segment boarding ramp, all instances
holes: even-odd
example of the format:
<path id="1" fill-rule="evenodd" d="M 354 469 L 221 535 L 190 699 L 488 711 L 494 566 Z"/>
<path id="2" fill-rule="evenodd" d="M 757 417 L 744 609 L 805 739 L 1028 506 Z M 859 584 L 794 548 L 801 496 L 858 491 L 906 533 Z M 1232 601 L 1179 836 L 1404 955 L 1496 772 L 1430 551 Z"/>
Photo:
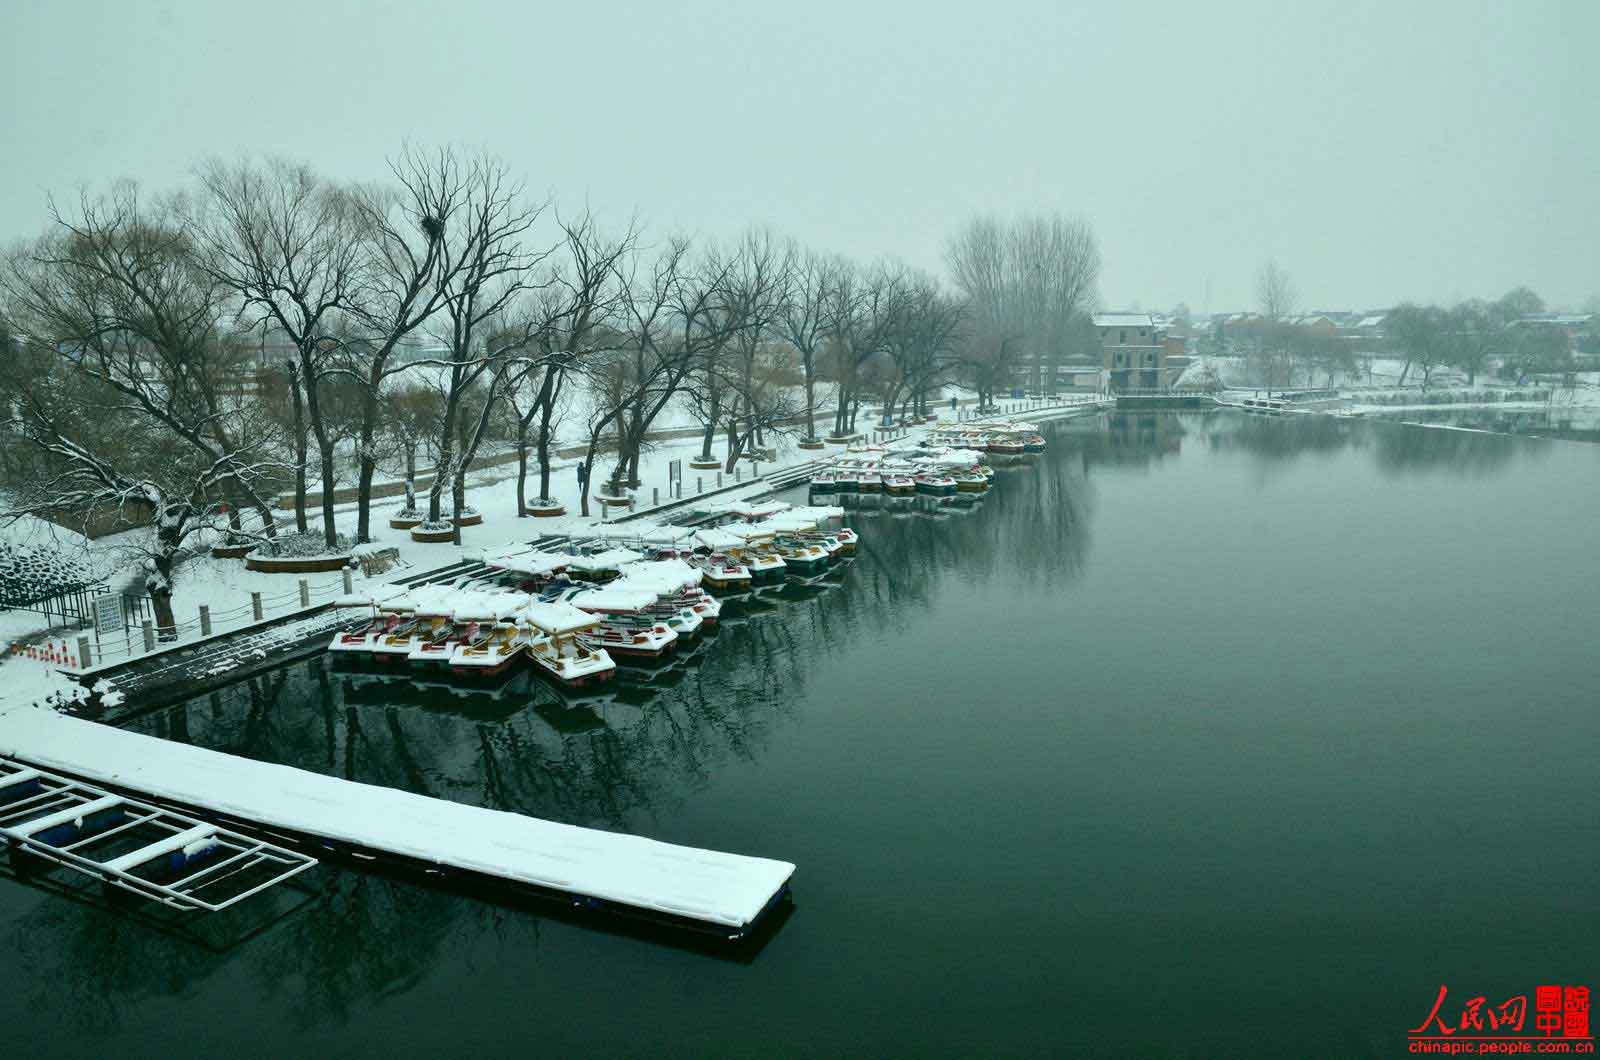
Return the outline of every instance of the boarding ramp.
<path id="1" fill-rule="evenodd" d="M 313 858 L 210 823 L 0 757 L 0 835 L 14 854 L 23 853 L 100 879 L 106 884 L 179 910 L 219 912 L 317 865 Z"/>

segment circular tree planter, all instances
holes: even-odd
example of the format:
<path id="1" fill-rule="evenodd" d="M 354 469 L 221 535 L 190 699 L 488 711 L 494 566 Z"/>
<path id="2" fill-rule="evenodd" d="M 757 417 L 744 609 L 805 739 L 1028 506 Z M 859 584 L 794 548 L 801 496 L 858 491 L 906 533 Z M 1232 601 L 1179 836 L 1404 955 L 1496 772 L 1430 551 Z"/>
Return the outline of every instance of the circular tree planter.
<path id="1" fill-rule="evenodd" d="M 460 527 L 465 527 L 482 525 L 484 521 L 482 514 L 474 510 L 464 510 L 456 521 Z"/>
<path id="2" fill-rule="evenodd" d="M 862 436 L 857 433 L 852 435 L 828 435 L 825 440 L 828 444 L 847 444 L 859 440 Z"/>
<path id="3" fill-rule="evenodd" d="M 454 538 L 454 527 L 449 521 L 445 521 L 441 524 L 434 525 L 420 524 L 410 529 L 410 535 L 413 541 L 424 543 L 451 543 Z"/>
<path id="4" fill-rule="evenodd" d="M 401 511 L 390 517 L 389 525 L 392 529 L 401 530 L 408 530 L 421 524 L 424 520 L 423 514 L 416 512 L 409 512 Z"/>
<path id="5" fill-rule="evenodd" d="M 618 496 L 598 494 L 595 498 L 602 507 L 604 512 L 614 508 L 619 509 L 630 509 L 634 504 L 632 496 Z"/>
<path id="6" fill-rule="evenodd" d="M 701 460 L 695 459 L 689 461 L 689 468 L 699 470 L 717 470 L 721 468 L 721 461 L 713 459 L 711 460 Z"/>
<path id="7" fill-rule="evenodd" d="M 523 505 L 523 515 L 539 518 L 548 518 L 564 516 L 567 510 L 563 504 L 546 498 L 542 498 Z"/>
<path id="8" fill-rule="evenodd" d="M 826 443 L 819 439 L 806 439 L 798 442 L 797 444 L 800 449 L 809 450 L 821 450 L 825 448 Z"/>
<path id="9" fill-rule="evenodd" d="M 211 555 L 216 558 L 225 559 L 243 559 L 258 546 L 255 541 L 242 544 L 232 544 L 214 545 L 211 549 Z"/>
<path id="10" fill-rule="evenodd" d="M 352 562 L 350 554 L 307 557 L 271 557 L 252 554 L 245 556 L 245 566 L 247 570 L 264 573 L 297 574 L 322 573 L 341 570 Z"/>

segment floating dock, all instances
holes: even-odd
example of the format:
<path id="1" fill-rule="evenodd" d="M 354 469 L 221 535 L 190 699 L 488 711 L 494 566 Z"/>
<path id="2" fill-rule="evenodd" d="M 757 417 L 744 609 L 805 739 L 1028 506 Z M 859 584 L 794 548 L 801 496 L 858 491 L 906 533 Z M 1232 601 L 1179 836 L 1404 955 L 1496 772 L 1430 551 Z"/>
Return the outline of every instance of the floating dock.
<path id="1" fill-rule="evenodd" d="M 746 935 L 786 896 L 795 865 L 778 861 L 679 846 L 635 836 L 546 821 L 519 814 L 471 806 L 234 756 L 65 716 L 41 707 L 16 707 L 0 713 L 0 754 L 25 764 L 227 818 L 253 828 L 307 837 L 328 847 L 504 881 L 550 895 L 569 898 L 572 905 L 635 915 L 736 938 Z"/>

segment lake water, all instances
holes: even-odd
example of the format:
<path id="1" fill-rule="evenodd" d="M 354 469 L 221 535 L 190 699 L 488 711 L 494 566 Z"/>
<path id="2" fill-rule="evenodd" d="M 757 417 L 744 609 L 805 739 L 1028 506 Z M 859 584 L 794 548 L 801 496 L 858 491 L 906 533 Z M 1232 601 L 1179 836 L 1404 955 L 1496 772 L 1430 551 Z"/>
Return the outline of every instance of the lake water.
<path id="1" fill-rule="evenodd" d="M 350 870 L 319 869 L 304 903 L 222 921 L 198 940 L 0 878 L 0 936 L 9 942 L 0 1024 L 13 1056 L 797 1055 L 1399 1056 L 1445 983 L 1453 1005 L 1483 994 L 1493 1003 L 1545 983 L 1600 984 L 1597 650 L 1600 449 L 1587 445 L 1315 417 L 1268 419 L 1219 413 L 1112 416 L 1061 424 L 1046 455 L 999 471 L 995 490 L 969 511 L 853 513 L 861 554 L 835 584 L 792 590 L 733 616 L 691 663 L 587 705 L 523 680 L 496 696 L 365 684 L 312 659 L 138 720 L 134 727 L 269 760 L 536 815 L 797 862 L 794 911 L 758 952 L 735 959 Z"/>

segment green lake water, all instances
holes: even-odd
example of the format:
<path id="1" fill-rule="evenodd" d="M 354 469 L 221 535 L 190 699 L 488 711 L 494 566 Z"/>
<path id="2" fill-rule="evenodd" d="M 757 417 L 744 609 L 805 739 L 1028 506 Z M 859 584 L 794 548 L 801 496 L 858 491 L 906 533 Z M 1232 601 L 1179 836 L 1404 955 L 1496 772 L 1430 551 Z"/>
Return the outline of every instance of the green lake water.
<path id="1" fill-rule="evenodd" d="M 1599 772 L 1600 450 L 1590 445 L 1318 417 L 1269 419 L 1214 413 L 1103 416 L 1054 426 L 1047 454 L 999 469 L 994 490 L 971 508 L 852 510 L 861 554 L 834 580 L 728 605 L 723 626 L 689 661 L 646 681 L 634 672 L 603 700 L 566 700 L 528 677 L 476 694 L 352 678 L 318 657 L 135 719 L 131 727 L 262 759 L 533 815 L 796 862 L 793 910 L 760 949 L 736 957 L 347 869 L 316 869 L 310 891 L 204 924 L 160 924 L 0 878 L 0 928 L 9 967 L 0 1007 L 6 1055 L 155 1057 L 808 1055 L 1399 1056 L 1444 983 L 1453 1000 L 1531 994 L 1536 983 L 1600 983 Z"/>

